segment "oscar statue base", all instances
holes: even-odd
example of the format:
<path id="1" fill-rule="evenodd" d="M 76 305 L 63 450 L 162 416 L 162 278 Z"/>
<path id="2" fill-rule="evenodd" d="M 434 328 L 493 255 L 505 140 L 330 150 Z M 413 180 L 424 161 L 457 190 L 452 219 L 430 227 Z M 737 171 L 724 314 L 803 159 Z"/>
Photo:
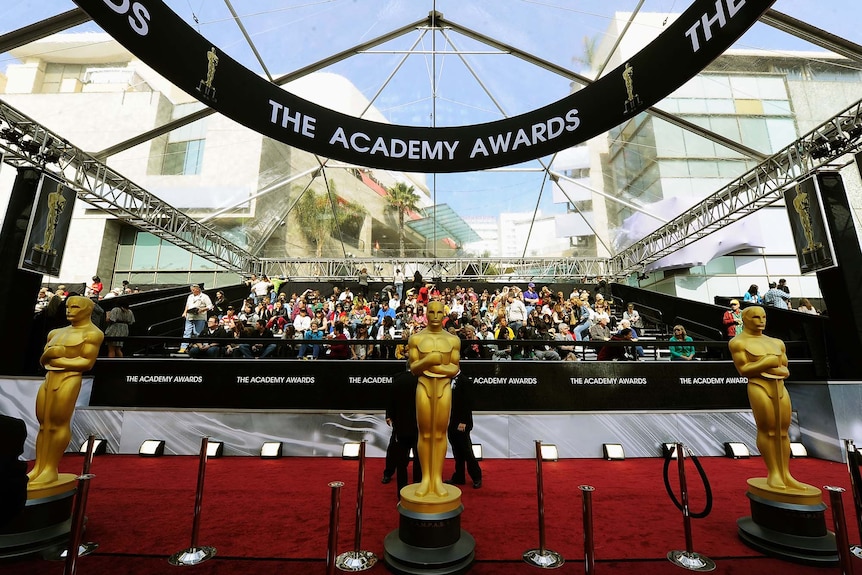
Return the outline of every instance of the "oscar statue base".
<path id="1" fill-rule="evenodd" d="M 61 473 L 58 480 L 49 484 L 28 487 L 28 500 L 22 512 L 0 530 L 0 557 L 10 557 L 26 555 L 53 548 L 66 545 L 71 528 L 71 518 L 76 488 L 76 475 Z"/>
<path id="2" fill-rule="evenodd" d="M 412 575 L 444 575 L 464 573 L 470 569 L 474 560 L 475 540 L 470 534 L 460 528 L 460 517 L 463 510 L 460 500 L 461 490 L 446 484 L 447 496 L 415 497 L 416 483 L 402 489 L 398 509 L 400 516 L 399 528 L 389 533 L 384 540 L 384 559 L 387 566 L 394 573 Z"/>
<path id="3" fill-rule="evenodd" d="M 822 501 L 819 489 L 807 484 L 805 491 L 793 490 L 786 492 L 770 491 L 763 478 L 748 479 L 749 489 L 746 495 L 750 501 L 751 516 L 741 518 L 737 521 L 739 538 L 749 546 L 771 556 L 799 563 L 820 566 L 838 565 L 838 558 L 835 534 L 827 530 L 824 512 L 827 507 Z"/>

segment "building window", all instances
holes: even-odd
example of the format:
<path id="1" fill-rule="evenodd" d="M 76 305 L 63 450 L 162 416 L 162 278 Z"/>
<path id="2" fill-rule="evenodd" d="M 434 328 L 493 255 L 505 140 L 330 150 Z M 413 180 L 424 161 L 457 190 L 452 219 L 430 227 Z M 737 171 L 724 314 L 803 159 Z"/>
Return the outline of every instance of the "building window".
<path id="1" fill-rule="evenodd" d="M 162 175 L 197 175 L 201 173 L 201 167 L 203 158 L 204 144 L 204 140 L 191 140 L 193 141 L 169 142 L 166 147 L 161 172 Z"/>

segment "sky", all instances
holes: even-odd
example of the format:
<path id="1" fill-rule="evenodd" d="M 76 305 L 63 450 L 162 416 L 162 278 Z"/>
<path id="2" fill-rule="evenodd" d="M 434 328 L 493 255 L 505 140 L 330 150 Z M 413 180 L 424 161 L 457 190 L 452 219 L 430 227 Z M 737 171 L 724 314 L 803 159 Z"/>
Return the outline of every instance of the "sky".
<path id="1" fill-rule="evenodd" d="M 589 39 L 601 40 L 617 11 L 628 12 L 638 6 L 638 0 L 230 0 L 167 0 L 167 5 L 221 49 L 257 73 L 279 76 L 426 17 L 434 9 L 448 20 L 560 66 L 579 72 L 587 72 L 585 48 Z M 442 37 L 413 31 L 369 53 L 356 55 L 327 69 L 348 77 L 393 123 L 427 126 L 464 125 L 490 121 L 535 109 L 569 94 L 570 80 L 506 55 L 453 31 Z M 507 171 L 502 173 L 441 174 L 428 180 L 436 203 L 450 205 L 463 216 L 486 216 L 505 211 L 533 211 L 538 205 L 545 213 L 563 210 L 551 203 L 551 190 L 542 173 Z M 862 30 L 858 25 L 862 11 L 859 0 L 777 0 L 772 8 L 862 45 Z M 21 0 L 4 2 L 0 12 L 0 32 L 7 32 L 75 7 L 71 0 Z M 816 47 L 759 23 L 734 47 L 780 50 L 810 50 Z M 670 14 L 684 11 L 692 2 L 685 0 L 645 0 L 640 11 Z M 237 11 L 265 64 L 261 66 L 230 13 L 228 3 Z M 0 71 L 15 61 L 7 54 L 0 54 Z M 432 58 L 427 52 L 437 48 L 451 53 Z M 417 42 L 416 53 L 405 59 L 403 52 Z M 73 31 L 99 30 L 94 24 L 86 24 Z M 456 49 L 469 52 L 463 60 L 451 52 Z M 540 165 L 532 161 L 527 167 L 535 169 Z"/>

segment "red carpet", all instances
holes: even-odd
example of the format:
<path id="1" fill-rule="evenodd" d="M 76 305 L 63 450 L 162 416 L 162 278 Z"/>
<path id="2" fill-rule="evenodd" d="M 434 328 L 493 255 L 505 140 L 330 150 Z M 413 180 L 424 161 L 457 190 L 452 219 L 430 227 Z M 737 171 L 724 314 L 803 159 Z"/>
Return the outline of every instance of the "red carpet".
<path id="1" fill-rule="evenodd" d="M 290 573 L 324 573 L 331 493 L 329 481 L 345 481 L 341 494 L 339 552 L 349 551 L 354 545 L 357 462 L 330 458 L 284 458 L 276 461 L 234 457 L 209 460 L 198 544 L 217 547 L 218 557 L 193 569 L 200 574 Z M 599 573 L 679 573 L 683 570 L 664 559 L 668 551 L 686 548 L 682 517 L 664 491 L 661 459 L 633 459 L 617 461 L 574 459 L 544 464 L 546 546 L 568 560 L 559 573 L 583 573 L 582 497 L 577 485 L 593 484 L 596 568 Z M 77 573 L 97 575 L 120 573 L 144 574 L 174 572 L 165 558 L 190 545 L 198 457 L 149 458 L 107 455 L 95 458 L 87 512 L 89 524 L 85 540 L 99 543 L 97 554 L 80 559 Z M 476 537 L 476 564 L 471 572 L 481 574 L 532 573 L 537 569 L 521 562 L 522 552 L 539 546 L 535 464 L 532 460 L 487 460 L 483 462 L 484 488 L 463 487 L 462 527 Z M 713 511 L 706 519 L 692 520 L 694 550 L 715 560 L 721 573 L 790 575 L 839 571 L 805 566 L 768 558 L 742 544 L 736 534 L 736 519 L 749 514 L 745 478 L 763 475 L 762 460 L 702 459 L 714 493 Z M 383 538 L 398 525 L 395 484 L 381 485 L 382 459 L 368 459 L 361 547 L 383 557 Z M 818 487 L 828 484 L 850 488 L 846 465 L 812 459 L 793 460 L 794 477 Z M 32 558 L 0 562 L 0 572 L 12 574 L 62 574 L 63 565 Z M 692 511 L 701 510 L 704 500 L 702 487 L 693 465 L 686 466 Z M 843 497 L 851 543 L 860 541 L 850 492 Z M 67 455 L 62 471 L 79 472 L 82 458 Z M 368 573 L 386 573 L 382 563 Z M 671 466 L 672 483 L 676 485 L 676 465 Z M 832 530 L 831 515 L 827 510 L 827 524 Z"/>

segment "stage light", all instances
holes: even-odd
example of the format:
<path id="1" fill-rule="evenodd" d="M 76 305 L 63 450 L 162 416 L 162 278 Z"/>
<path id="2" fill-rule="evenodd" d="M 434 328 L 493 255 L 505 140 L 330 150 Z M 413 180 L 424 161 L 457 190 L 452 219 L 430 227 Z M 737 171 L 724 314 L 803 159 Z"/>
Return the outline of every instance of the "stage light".
<path id="1" fill-rule="evenodd" d="M 663 443 L 661 449 L 663 458 L 677 459 L 676 447 L 676 443 Z"/>
<path id="2" fill-rule="evenodd" d="M 475 459 L 481 461 L 483 458 L 483 449 L 481 444 L 472 444 L 472 449 Z"/>
<path id="3" fill-rule="evenodd" d="M 360 452 L 360 443 L 356 442 L 352 442 L 343 444 L 342 453 L 342 459 L 358 459 Z"/>
<path id="4" fill-rule="evenodd" d="M 790 442 L 790 453 L 791 457 L 796 458 L 800 458 L 809 456 L 807 450 L 803 444 L 798 442 Z"/>
<path id="5" fill-rule="evenodd" d="M 602 448 L 603 450 L 603 458 L 607 460 L 625 460 L 625 454 L 623 446 L 620 444 L 615 444 L 605 443 Z"/>
<path id="6" fill-rule="evenodd" d="M 556 445 L 552 444 L 541 444 L 541 457 L 543 461 L 558 461 L 558 450 Z"/>
<path id="7" fill-rule="evenodd" d="M 95 439 L 93 447 L 93 455 L 101 455 L 106 453 L 107 444 L 106 440 L 102 439 Z M 88 439 L 81 444 L 78 453 L 83 455 L 87 453 L 87 449 L 89 441 Z"/>
<path id="8" fill-rule="evenodd" d="M 224 442 L 212 441 L 208 441 L 207 446 L 207 458 L 218 458 L 223 456 L 224 446 Z"/>
<path id="9" fill-rule="evenodd" d="M 260 457 L 263 459 L 276 459 L 282 457 L 283 447 L 283 442 L 265 442 L 262 446 L 260 452 Z"/>
<path id="10" fill-rule="evenodd" d="M 145 440 L 141 445 L 139 449 L 139 455 L 141 456 L 156 457 L 164 455 L 165 441 L 163 440 L 158 440 L 152 439 L 150 440 Z"/>
<path id="11" fill-rule="evenodd" d="M 746 444 L 739 442 L 725 442 L 724 444 L 725 456 L 730 458 L 737 459 L 750 458 L 750 451 Z"/>

